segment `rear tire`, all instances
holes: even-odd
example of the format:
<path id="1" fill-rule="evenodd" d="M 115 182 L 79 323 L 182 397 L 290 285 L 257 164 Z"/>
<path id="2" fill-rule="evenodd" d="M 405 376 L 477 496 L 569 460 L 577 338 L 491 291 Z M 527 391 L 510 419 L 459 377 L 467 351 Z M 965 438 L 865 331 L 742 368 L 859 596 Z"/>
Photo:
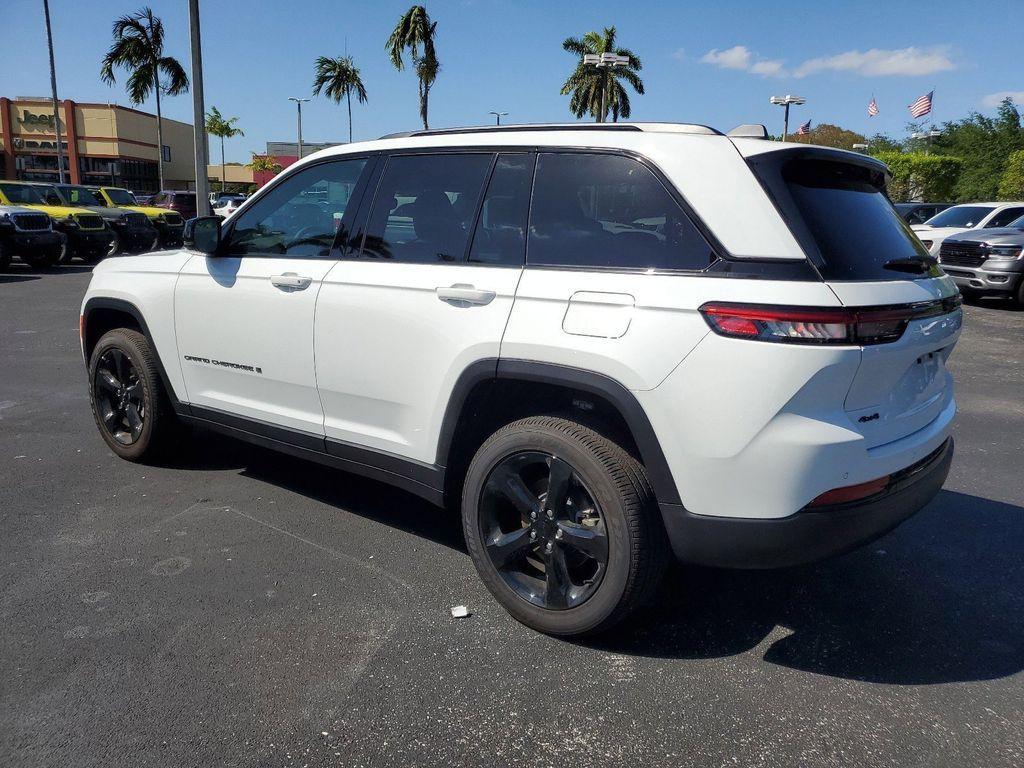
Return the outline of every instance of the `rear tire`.
<path id="1" fill-rule="evenodd" d="M 502 427 L 481 446 L 470 464 L 464 486 L 462 509 L 464 534 L 471 557 L 487 588 L 515 619 L 541 632 L 562 637 L 590 635 L 605 631 L 628 616 L 654 593 L 663 575 L 668 557 L 667 539 L 644 468 L 620 446 L 581 424 L 557 417 L 530 417 Z"/>
<path id="2" fill-rule="evenodd" d="M 152 460 L 165 452 L 174 441 L 179 425 L 159 374 L 155 354 L 147 338 L 137 331 L 120 328 L 106 333 L 95 346 L 89 363 L 89 393 L 93 414 L 101 435 L 113 452 L 121 458 L 135 462 Z"/>

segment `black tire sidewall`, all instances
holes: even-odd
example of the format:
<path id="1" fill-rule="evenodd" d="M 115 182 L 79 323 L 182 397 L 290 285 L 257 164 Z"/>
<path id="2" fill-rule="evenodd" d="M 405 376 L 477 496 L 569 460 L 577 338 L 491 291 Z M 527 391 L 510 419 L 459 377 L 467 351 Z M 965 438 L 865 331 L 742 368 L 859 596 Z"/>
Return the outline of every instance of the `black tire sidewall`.
<path id="1" fill-rule="evenodd" d="M 96 423 L 102 437 L 113 452 L 120 457 L 132 461 L 138 461 L 148 453 L 161 417 L 159 406 L 160 384 L 156 374 L 147 363 L 148 357 L 141 344 L 148 344 L 143 336 L 135 332 L 119 329 L 106 333 L 96 345 L 90 358 L 89 369 L 89 398 Z M 95 394 L 95 378 L 99 360 L 106 351 L 113 348 L 120 349 L 131 361 L 142 383 L 146 416 L 139 439 L 127 446 L 120 443 L 108 432 L 99 415 Z"/>
<path id="2" fill-rule="evenodd" d="M 463 496 L 463 525 L 467 546 L 481 578 L 492 593 L 513 617 L 529 626 L 552 635 L 583 635 L 601 628 L 620 606 L 631 575 L 633 544 L 624 513 L 622 497 L 601 461 L 582 444 L 556 431 L 542 428 L 526 428 L 494 436 L 479 450 L 468 471 Z M 569 463 L 580 477 L 600 509 L 609 541 L 609 557 L 607 567 L 597 591 L 581 605 L 566 610 L 553 610 L 534 605 L 519 597 L 505 582 L 486 553 L 480 523 L 478 502 L 483 485 L 490 471 L 505 458 L 515 453 L 528 450 L 542 451 L 558 456 Z"/>

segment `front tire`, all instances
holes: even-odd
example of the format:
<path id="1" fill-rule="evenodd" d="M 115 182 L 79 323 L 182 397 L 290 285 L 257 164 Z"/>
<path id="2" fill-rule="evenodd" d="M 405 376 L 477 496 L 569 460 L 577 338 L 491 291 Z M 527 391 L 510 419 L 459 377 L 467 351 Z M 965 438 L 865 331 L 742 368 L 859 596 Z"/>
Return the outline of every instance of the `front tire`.
<path id="1" fill-rule="evenodd" d="M 660 582 L 667 560 L 667 540 L 642 466 L 620 446 L 581 424 L 557 417 L 531 417 L 507 425 L 492 435 L 480 448 L 468 468 L 462 503 L 463 528 L 469 552 L 486 587 L 514 618 L 538 631 L 563 637 L 595 634 L 611 628 L 647 600 Z"/>
<path id="2" fill-rule="evenodd" d="M 39 251 L 31 253 L 21 253 L 20 256 L 23 261 L 32 268 L 38 270 L 48 269 L 54 266 L 57 262 L 59 258 L 59 254 L 49 250 L 44 251 Z"/>
<path id="3" fill-rule="evenodd" d="M 147 338 L 137 331 L 122 328 L 109 331 L 97 343 L 90 358 L 89 371 L 89 391 L 93 414 L 101 435 L 113 452 L 121 458 L 135 462 L 150 460 L 158 456 L 172 442 L 177 422 L 159 375 L 155 355 Z"/>
<path id="4" fill-rule="evenodd" d="M 115 231 L 113 233 L 113 237 L 106 253 L 106 257 L 111 257 L 117 255 L 122 252 L 122 240 L 120 235 Z"/>

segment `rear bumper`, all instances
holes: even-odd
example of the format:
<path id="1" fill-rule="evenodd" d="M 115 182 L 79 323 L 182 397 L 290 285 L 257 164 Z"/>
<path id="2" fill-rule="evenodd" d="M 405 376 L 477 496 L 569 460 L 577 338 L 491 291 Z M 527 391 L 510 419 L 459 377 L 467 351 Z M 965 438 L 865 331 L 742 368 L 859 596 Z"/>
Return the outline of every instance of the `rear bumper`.
<path id="1" fill-rule="evenodd" d="M 680 505 L 661 504 L 662 514 L 674 553 L 680 561 L 704 565 L 739 568 L 770 568 L 791 566 L 816 561 L 850 551 L 887 533 L 925 506 L 940 490 L 948 474 L 953 454 L 953 440 L 951 436 L 936 450 L 922 460 L 893 475 L 893 480 L 885 491 L 865 501 L 803 510 L 787 517 L 771 519 L 713 517 L 693 514 Z"/>

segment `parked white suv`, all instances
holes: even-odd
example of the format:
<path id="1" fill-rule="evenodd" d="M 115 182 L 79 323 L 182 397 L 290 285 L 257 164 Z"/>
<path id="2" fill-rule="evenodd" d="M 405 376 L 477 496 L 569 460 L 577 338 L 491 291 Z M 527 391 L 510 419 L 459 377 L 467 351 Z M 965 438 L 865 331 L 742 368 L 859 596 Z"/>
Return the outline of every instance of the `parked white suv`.
<path id="1" fill-rule="evenodd" d="M 485 584 L 514 617 L 544 632 L 565 636 L 594 633 L 623 618 L 655 589 L 670 551 L 686 562 L 741 567 L 782 567 L 844 552 L 887 532 L 928 502 L 940 490 L 952 458 L 953 389 L 945 366 L 961 328 L 960 297 L 884 195 L 886 167 L 857 153 L 722 135 L 706 127 L 669 124 L 573 125 L 416 132 L 324 150 L 290 167 L 224 223 L 214 216 L 190 222 L 187 249 L 105 261 L 96 268 L 82 307 L 82 344 L 99 433 L 118 456 L 139 462 L 160 450 L 187 451 L 174 437 L 177 423 L 196 424 L 402 487 L 433 502 L 461 508 L 467 547 Z"/>
<path id="2" fill-rule="evenodd" d="M 912 225 L 913 229 L 933 257 L 938 257 L 943 243 L 946 238 L 976 229 L 1002 228 L 1024 215 L 1024 202 L 980 202 L 961 204 L 947 208 L 923 223 Z"/>

